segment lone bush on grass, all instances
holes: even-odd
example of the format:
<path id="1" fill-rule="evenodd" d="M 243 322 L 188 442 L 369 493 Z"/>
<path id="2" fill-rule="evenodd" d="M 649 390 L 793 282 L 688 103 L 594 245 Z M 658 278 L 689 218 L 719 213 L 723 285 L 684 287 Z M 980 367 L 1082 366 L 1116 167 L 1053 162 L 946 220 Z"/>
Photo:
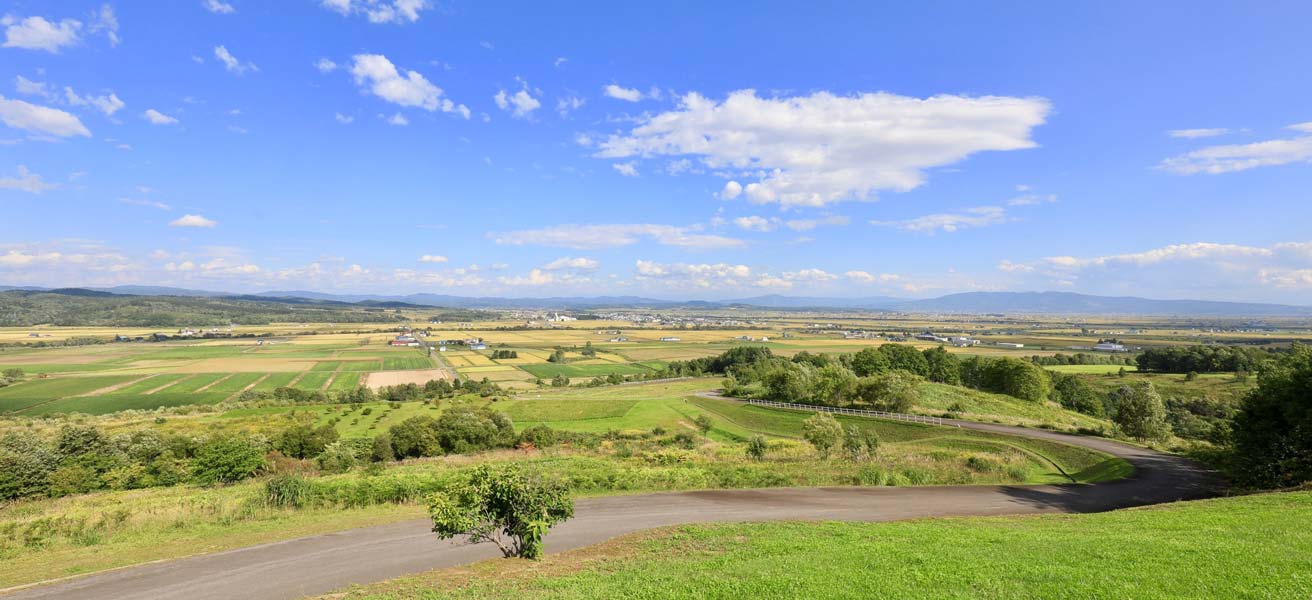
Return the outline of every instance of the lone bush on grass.
<path id="1" fill-rule="evenodd" d="M 547 481 L 536 475 L 526 474 L 516 466 L 495 471 L 485 464 L 472 470 L 468 479 L 430 496 L 428 500 L 428 512 L 434 523 L 433 530 L 442 540 L 466 535 L 471 543 L 493 542 L 506 557 L 537 559 L 542 555 L 542 539 L 550 527 L 573 516 L 574 508 L 566 486 L 558 482 Z"/>

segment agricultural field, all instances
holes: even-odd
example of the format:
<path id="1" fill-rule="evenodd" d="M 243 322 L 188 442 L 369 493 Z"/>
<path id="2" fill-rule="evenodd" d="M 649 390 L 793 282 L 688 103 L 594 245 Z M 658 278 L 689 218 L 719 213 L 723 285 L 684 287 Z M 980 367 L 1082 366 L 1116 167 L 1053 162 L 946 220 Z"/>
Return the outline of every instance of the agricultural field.
<path id="1" fill-rule="evenodd" d="M 369 373 L 426 372 L 435 365 L 422 348 L 394 348 L 387 346 L 390 334 L 346 334 L 314 329 L 311 335 L 291 335 L 270 338 L 189 340 L 152 343 L 122 343 L 40 348 L 0 347 L 0 369 L 20 368 L 25 375 L 22 381 L 0 389 L 0 413 L 35 416 L 64 413 L 104 414 L 124 410 L 139 410 L 188 405 L 210 405 L 233 400 L 246 390 L 269 392 L 284 385 L 307 391 L 348 391 L 363 383 Z M 74 328 L 73 337 L 105 332 L 98 329 Z"/>

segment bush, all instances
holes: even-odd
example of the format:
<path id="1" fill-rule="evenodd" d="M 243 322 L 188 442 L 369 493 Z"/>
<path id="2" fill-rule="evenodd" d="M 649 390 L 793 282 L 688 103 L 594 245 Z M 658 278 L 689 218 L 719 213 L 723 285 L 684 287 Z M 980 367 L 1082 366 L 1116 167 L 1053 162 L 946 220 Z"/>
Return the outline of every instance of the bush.
<path id="1" fill-rule="evenodd" d="M 876 410 L 891 412 L 907 412 L 919 397 L 918 387 L 921 381 L 919 377 L 904 371 L 891 371 L 874 376 L 861 378 L 856 382 L 854 398 L 869 405 Z"/>
<path id="2" fill-rule="evenodd" d="M 342 473 L 348 471 L 357 464 L 357 450 L 349 444 L 340 441 L 336 441 L 326 446 L 321 454 L 316 457 L 316 463 L 319 469 L 328 473 Z"/>
<path id="3" fill-rule="evenodd" d="M 524 430 L 520 435 L 519 440 L 521 444 L 526 443 L 540 449 L 554 446 L 558 441 L 559 436 L 557 432 L 551 428 L 545 425 L 535 425 Z"/>
<path id="4" fill-rule="evenodd" d="M 512 445 L 515 438 L 514 426 L 506 414 L 483 407 L 460 406 L 447 410 L 438 418 L 436 423 L 438 440 L 442 450 L 448 453 L 467 453 Z"/>
<path id="5" fill-rule="evenodd" d="M 1116 397 L 1116 411 L 1113 420 L 1125 434 L 1140 440 L 1162 440 L 1170 435 L 1171 429 L 1166 417 L 1165 405 L 1150 381 L 1142 381 L 1132 386 L 1123 386 L 1113 393 Z"/>
<path id="6" fill-rule="evenodd" d="M 264 483 L 264 498 L 267 505 L 280 508 L 302 508 L 308 504 L 311 492 L 311 486 L 304 478 L 291 474 L 284 474 L 273 477 Z"/>
<path id="7" fill-rule="evenodd" d="M 1234 452 L 1237 480 L 1246 485 L 1261 487 L 1277 487 L 1297 485 L 1312 480 L 1312 366 L 1312 349 L 1303 344 L 1294 344 L 1289 353 L 1259 373 L 1257 387 L 1245 397 L 1233 424 Z"/>
<path id="8" fill-rule="evenodd" d="M 388 433 L 396 458 L 405 458 L 429 456 L 436 456 L 442 453 L 442 446 L 438 438 L 437 429 L 437 420 L 431 417 L 422 415 L 409 418 L 390 428 Z"/>
<path id="9" fill-rule="evenodd" d="M 213 437 L 199 447 L 192 464 L 192 476 L 194 481 L 203 485 L 222 484 L 231 483 L 251 477 L 263 471 L 267 467 L 266 446 L 259 439 L 229 435 Z"/>
<path id="10" fill-rule="evenodd" d="M 814 447 L 821 457 L 827 459 L 831 451 L 840 441 L 844 434 L 843 428 L 834 417 L 827 413 L 820 412 L 807 419 L 803 423 L 803 437 Z"/>
<path id="11" fill-rule="evenodd" d="M 763 435 L 755 435 L 748 439 L 745 450 L 747 457 L 756 460 L 764 460 L 768 449 L 768 444 Z"/>

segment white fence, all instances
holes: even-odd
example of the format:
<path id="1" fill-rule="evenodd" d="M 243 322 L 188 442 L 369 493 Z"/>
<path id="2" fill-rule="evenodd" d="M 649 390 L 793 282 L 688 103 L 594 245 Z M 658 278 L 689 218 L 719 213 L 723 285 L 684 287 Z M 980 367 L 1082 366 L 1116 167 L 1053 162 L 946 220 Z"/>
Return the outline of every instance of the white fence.
<path id="1" fill-rule="evenodd" d="M 868 410 L 787 403 L 764 400 L 748 399 L 748 404 L 771 407 L 800 410 L 815 411 L 858 416 L 871 417 L 936 425 L 944 425 L 944 419 L 937 417 Z"/>

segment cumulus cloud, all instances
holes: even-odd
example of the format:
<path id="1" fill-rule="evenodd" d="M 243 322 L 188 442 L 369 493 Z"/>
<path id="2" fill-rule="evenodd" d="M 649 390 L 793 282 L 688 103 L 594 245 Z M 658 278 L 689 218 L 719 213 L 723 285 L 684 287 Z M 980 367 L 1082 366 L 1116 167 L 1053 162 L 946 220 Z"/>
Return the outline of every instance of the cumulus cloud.
<path id="1" fill-rule="evenodd" d="M 850 220 L 848 217 L 839 215 L 832 215 L 817 218 L 807 219 L 794 219 L 788 220 L 784 223 L 788 228 L 797 231 L 809 231 L 818 227 L 825 226 L 841 226 L 849 224 Z"/>
<path id="2" fill-rule="evenodd" d="M 581 225 L 569 224 L 545 228 L 488 234 L 496 243 L 506 245 L 529 245 L 559 247 L 583 250 L 628 246 L 647 239 L 663 245 L 689 249 L 722 249 L 739 247 L 745 244 L 742 240 L 697 232 L 694 228 L 652 224 L 615 224 Z"/>
<path id="3" fill-rule="evenodd" d="M 426 254 L 419 257 L 419 262 L 426 263 L 447 263 L 449 259 L 445 256 L 441 255 L 436 255 Z"/>
<path id="4" fill-rule="evenodd" d="M 419 20 L 421 11 L 430 8 L 430 3 L 426 0 L 321 0 L 321 6 L 345 16 L 362 15 L 371 23 L 382 24 L 390 23 L 395 24 L 413 23 Z"/>
<path id="5" fill-rule="evenodd" d="M 1230 130 L 1225 128 L 1196 128 L 1194 129 L 1181 129 L 1171 130 L 1167 132 L 1170 137 L 1190 139 L 1212 137 L 1223 135 L 1230 133 Z"/>
<path id="6" fill-rule="evenodd" d="M 944 213 L 932 214 L 905 220 L 891 221 L 871 220 L 870 224 L 878 226 L 891 227 L 910 232 L 932 234 L 939 231 L 946 232 L 953 232 L 963 229 L 983 227 L 1009 222 L 1005 208 L 997 206 L 982 206 L 966 209 L 957 213 Z"/>
<path id="7" fill-rule="evenodd" d="M 546 271 L 567 270 L 593 271 L 600 267 L 600 263 L 596 260 L 584 257 L 563 257 L 550 262 L 541 268 Z"/>
<path id="8" fill-rule="evenodd" d="M 211 228 L 216 227 L 218 223 L 201 215 L 187 214 L 169 223 L 169 227 Z"/>
<path id="9" fill-rule="evenodd" d="M 341 113 L 335 113 L 334 117 L 337 122 L 344 124 L 349 124 L 354 121 L 354 117 L 345 115 Z"/>
<path id="10" fill-rule="evenodd" d="M 18 18 L 7 15 L 0 19 L 0 24 L 5 25 L 5 38 L 4 47 L 19 48 L 34 50 L 42 50 L 57 54 L 62 48 L 74 45 L 79 41 L 79 32 L 84 25 L 76 19 L 63 19 L 57 22 L 49 21 L 40 16 Z"/>
<path id="11" fill-rule="evenodd" d="M 613 84 L 609 84 L 602 89 L 605 96 L 612 98 L 632 102 L 639 102 L 643 97 L 642 91 L 631 88 L 626 88 Z"/>
<path id="12" fill-rule="evenodd" d="M 864 284 L 884 284 L 897 282 L 901 279 L 900 275 L 883 273 L 875 274 L 862 270 L 851 270 L 844 273 L 844 277 L 852 281 Z"/>
<path id="13" fill-rule="evenodd" d="M 331 72 L 337 69 L 338 65 L 333 61 L 327 58 L 320 58 L 315 64 L 316 69 L 323 73 Z"/>
<path id="14" fill-rule="evenodd" d="M 767 232 L 777 229 L 780 221 L 778 218 L 769 218 L 758 216 L 744 216 L 733 219 L 733 223 L 739 228 L 750 231 Z"/>
<path id="15" fill-rule="evenodd" d="M 634 277 L 638 280 L 661 280 L 698 288 L 725 287 L 735 287 L 743 285 L 753 275 L 749 266 L 724 263 L 708 263 L 696 264 L 680 263 L 664 264 L 646 260 L 637 260 L 635 264 Z"/>
<path id="16" fill-rule="evenodd" d="M 90 106 L 98 110 L 108 116 L 111 116 L 127 105 L 112 91 L 105 95 L 97 96 L 85 95 L 87 96 L 80 96 L 70 87 L 65 87 L 65 100 L 70 104 L 76 106 Z"/>
<path id="17" fill-rule="evenodd" d="M 541 102 L 529 92 L 527 84 L 521 82 L 523 87 L 518 92 L 510 93 L 502 89 L 492 98 L 500 110 L 509 111 L 515 118 L 527 118 L 535 110 L 541 106 Z"/>
<path id="18" fill-rule="evenodd" d="M 625 163 L 616 163 L 611 165 L 613 169 L 623 176 L 630 177 L 635 177 L 639 176 L 639 172 L 637 171 L 635 162 L 627 162 Z"/>
<path id="19" fill-rule="evenodd" d="M 678 109 L 646 117 L 629 132 L 612 135 L 601 144 L 596 156 L 606 158 L 696 157 L 711 169 L 737 173 L 720 194 L 726 200 L 743 195 L 752 202 L 800 206 L 820 206 L 840 201 L 868 199 L 882 190 L 907 191 L 924 183 L 927 169 L 954 164 L 977 152 L 1032 148 L 1031 130 L 1044 122 L 1051 106 L 1042 98 L 938 96 L 922 99 L 883 93 L 838 96 L 825 92 L 790 98 L 760 98 L 753 89 L 733 92 L 721 103 L 692 92 L 682 97 Z M 756 179 L 743 185 L 737 180 L 744 176 Z"/>
<path id="20" fill-rule="evenodd" d="M 226 70 L 240 75 L 248 71 L 258 71 L 258 68 L 251 62 L 243 63 L 239 60 L 223 45 L 218 45 L 213 50 L 214 56 L 225 65 Z"/>
<path id="21" fill-rule="evenodd" d="M 1267 246 L 1250 246 L 1237 244 L 1202 242 L 1169 245 L 1138 252 L 1083 257 L 1069 256 L 1051 256 L 1028 262 L 1002 261 L 997 268 L 1005 272 L 1024 274 L 1058 285 L 1081 285 L 1089 289 L 1111 290 L 1122 293 L 1138 293 L 1146 289 L 1197 297 L 1210 295 L 1245 296 L 1257 291 L 1292 291 L 1312 289 L 1312 280 L 1304 276 L 1312 271 L 1312 241 L 1278 243 Z"/>
<path id="22" fill-rule="evenodd" d="M 398 126 L 407 126 L 410 122 L 399 112 L 394 114 L 390 117 L 385 120 L 389 125 Z"/>
<path id="23" fill-rule="evenodd" d="M 1170 172 L 1182 175 L 1207 174 L 1220 174 L 1267 166 L 1273 166 L 1312 161 L 1312 134 L 1292 138 L 1276 139 L 1246 144 L 1217 145 L 1203 148 L 1164 160 L 1158 167 Z M 1312 124 L 1302 123 L 1287 127 L 1295 131 L 1312 133 Z"/>
<path id="24" fill-rule="evenodd" d="M 394 64 L 383 55 L 377 54 L 360 54 L 354 56 L 351 72 L 357 85 L 364 87 L 383 100 L 405 107 L 417 107 L 425 110 L 459 114 L 466 119 L 470 118 L 471 112 L 464 104 L 455 104 L 452 100 L 443 97 L 444 91 L 430 82 L 421 74 L 412 70 L 401 73 Z"/>
<path id="25" fill-rule="evenodd" d="M 230 4 L 221 0 L 205 0 L 201 3 L 203 7 L 210 12 L 217 14 L 232 14 L 236 12 L 236 9 Z"/>
<path id="26" fill-rule="evenodd" d="M 32 133 L 60 137 L 82 136 L 87 138 L 92 134 L 75 115 L 62 110 L 36 105 L 23 101 L 0 96 L 0 120 L 10 127 L 27 131 Z"/>
<path id="27" fill-rule="evenodd" d="M 15 76 L 15 86 L 16 90 L 19 94 L 32 95 L 49 98 L 53 95 L 48 91 L 45 83 L 29 80 L 21 75 Z"/>
<path id="28" fill-rule="evenodd" d="M 35 194 L 39 194 L 49 190 L 58 189 L 58 185 L 45 182 L 39 175 L 32 173 L 23 165 L 17 166 L 17 176 L 0 176 L 0 189 L 16 190 Z"/>
<path id="29" fill-rule="evenodd" d="M 155 125 L 171 125 L 179 123 L 179 120 L 152 108 L 143 112 L 143 117 L 151 123 Z"/>

